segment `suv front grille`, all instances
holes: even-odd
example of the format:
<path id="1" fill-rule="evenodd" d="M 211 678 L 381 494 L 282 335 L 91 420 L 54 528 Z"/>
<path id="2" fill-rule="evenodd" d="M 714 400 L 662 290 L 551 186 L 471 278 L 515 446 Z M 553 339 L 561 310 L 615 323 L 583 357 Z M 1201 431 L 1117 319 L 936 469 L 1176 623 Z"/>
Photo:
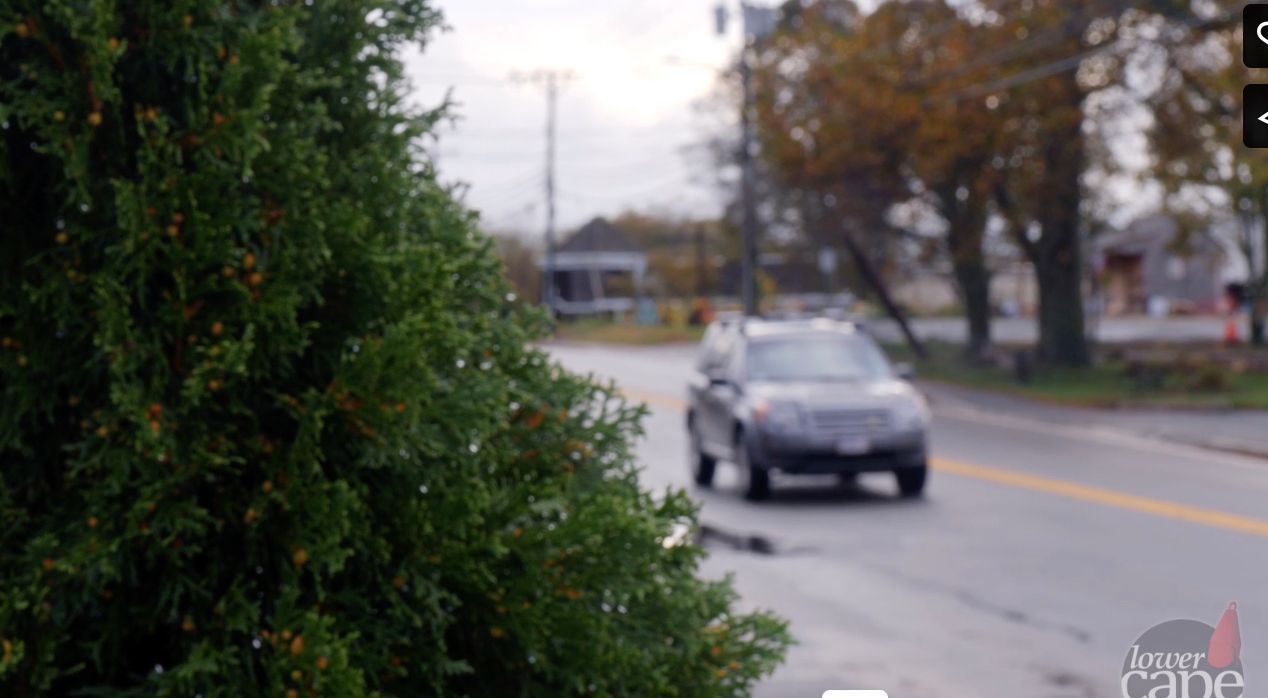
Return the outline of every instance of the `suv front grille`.
<path id="1" fill-rule="evenodd" d="M 887 410 L 879 409 L 858 409 L 840 408 L 828 409 L 823 408 L 810 411 L 809 416 L 810 425 L 815 435 L 827 437 L 870 436 L 884 433 L 889 430 L 890 416 Z"/>

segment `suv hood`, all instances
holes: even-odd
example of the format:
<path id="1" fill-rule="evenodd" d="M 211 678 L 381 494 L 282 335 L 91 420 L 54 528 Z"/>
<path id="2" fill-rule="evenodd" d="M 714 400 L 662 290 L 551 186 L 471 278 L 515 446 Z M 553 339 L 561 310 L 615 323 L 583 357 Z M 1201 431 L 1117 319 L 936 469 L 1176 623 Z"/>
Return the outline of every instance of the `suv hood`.
<path id="1" fill-rule="evenodd" d="M 841 407 L 857 406 L 873 408 L 908 403 L 919 396 L 918 391 L 908 382 L 896 379 L 884 379 L 868 381 L 816 381 L 794 382 L 766 382 L 750 383 L 747 387 L 752 398 L 768 400 L 773 403 L 792 403 L 806 407 L 826 406 Z"/>

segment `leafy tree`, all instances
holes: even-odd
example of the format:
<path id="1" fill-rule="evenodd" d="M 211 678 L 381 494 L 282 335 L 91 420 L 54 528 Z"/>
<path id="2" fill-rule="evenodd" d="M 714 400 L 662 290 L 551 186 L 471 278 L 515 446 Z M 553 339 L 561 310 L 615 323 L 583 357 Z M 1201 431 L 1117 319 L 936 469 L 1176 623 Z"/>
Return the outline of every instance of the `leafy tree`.
<path id="1" fill-rule="evenodd" d="M 983 243 L 997 171 L 992 165 L 995 150 L 992 114 L 981 101 L 931 100 L 932 92 L 981 79 L 982 67 L 963 69 L 975 55 L 975 29 L 942 0 L 886 3 L 864 18 L 852 5 L 826 0 L 807 6 L 793 16 L 785 30 L 767 44 L 759 123 L 767 152 L 784 178 L 818 193 L 817 199 L 833 202 L 808 218 L 830 215 L 827 207 L 867 221 L 872 229 L 889 230 L 885 215 L 895 206 L 917 200 L 926 201 L 944 222 L 943 242 L 968 316 L 970 354 L 981 352 L 990 342 L 989 271 L 984 260 Z"/>
<path id="2" fill-rule="evenodd" d="M 1128 47 L 1159 42 L 1158 28 L 1169 24 L 1190 25 L 1227 8 L 1178 0 L 1037 0 L 1020 4 L 1011 0 L 983 0 L 975 21 L 982 27 L 979 61 L 996 67 L 996 78 L 956 93 L 957 98 L 992 98 L 1005 119 L 1002 137 L 1008 148 L 1001 159 L 1003 176 L 996 188 L 996 202 L 1017 243 L 1035 267 L 1039 289 L 1039 352 L 1042 358 L 1060 364 L 1083 364 L 1090 360 L 1085 334 L 1082 298 L 1083 264 L 1082 238 L 1089 232 L 1092 215 L 1085 177 L 1094 167 L 1103 165 L 1107 150 L 1095 141 L 1098 103 L 1121 92 L 1127 78 Z"/>
<path id="3" fill-rule="evenodd" d="M 495 241 L 498 254 L 503 264 L 506 277 L 514 289 L 519 299 L 526 303 L 535 304 L 541 301 L 542 279 L 542 270 L 539 265 L 539 254 L 520 234 L 507 232 L 499 234 L 491 234 Z"/>
<path id="4" fill-rule="evenodd" d="M 611 221 L 613 225 L 631 238 L 647 255 L 649 282 L 660 293 L 673 298 L 688 298 L 694 296 L 704 296 L 717 287 L 718 270 L 710 258 L 716 253 L 721 236 L 718 222 L 692 219 L 671 215 L 625 211 Z"/>
<path id="5" fill-rule="evenodd" d="M 1240 90 L 1244 84 L 1263 81 L 1242 65 L 1241 29 L 1226 20 L 1201 27 L 1173 27 L 1174 41 L 1163 50 L 1153 50 L 1163 70 L 1158 80 L 1137 89 L 1153 118 L 1147 133 L 1152 157 L 1150 176 L 1164 187 L 1167 208 L 1180 220 L 1193 220 L 1203 225 L 1233 219 L 1239 229 L 1239 249 L 1252 266 L 1247 290 L 1252 303 L 1251 336 L 1253 343 L 1263 345 L 1268 311 L 1268 271 L 1254 250 L 1268 248 L 1268 165 L 1259 154 L 1242 146 Z"/>
<path id="6" fill-rule="evenodd" d="M 681 492 L 654 498 L 639 488 L 630 445 L 641 415 L 613 390 L 563 372 L 525 343 L 541 335 L 539 319 L 517 315 L 488 240 L 473 233 L 475 216 L 454 202 L 412 147 L 439 115 L 406 108 L 399 51 L 437 26 L 438 14 L 423 0 L 313 0 L 305 3 L 120 0 L 12 0 L 0 6 L 0 213 L 8 223 L 0 252 L 0 693 L 10 696 L 490 695 L 741 695 L 776 663 L 787 642 L 782 623 L 768 614 L 738 614 L 729 584 L 695 579 L 699 550 L 668 538 L 674 526 L 692 526 L 695 509 Z"/>

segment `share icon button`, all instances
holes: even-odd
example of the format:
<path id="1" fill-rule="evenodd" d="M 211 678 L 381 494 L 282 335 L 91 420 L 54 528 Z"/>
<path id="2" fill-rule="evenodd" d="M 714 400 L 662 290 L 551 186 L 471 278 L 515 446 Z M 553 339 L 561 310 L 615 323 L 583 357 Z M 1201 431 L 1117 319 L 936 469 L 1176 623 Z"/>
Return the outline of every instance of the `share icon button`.
<path id="1" fill-rule="evenodd" d="M 1245 66 L 1251 68 L 1268 68 L 1268 4 L 1263 3 L 1247 4 L 1243 11 L 1243 61 Z"/>

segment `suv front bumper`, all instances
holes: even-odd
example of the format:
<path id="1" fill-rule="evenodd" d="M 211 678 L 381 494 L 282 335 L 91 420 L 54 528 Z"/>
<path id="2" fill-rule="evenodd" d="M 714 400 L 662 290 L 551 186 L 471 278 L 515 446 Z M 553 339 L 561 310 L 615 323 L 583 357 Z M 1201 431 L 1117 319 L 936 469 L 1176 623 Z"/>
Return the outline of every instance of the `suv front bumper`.
<path id="1" fill-rule="evenodd" d="M 865 473 L 925 467 L 927 456 L 926 434 L 922 429 L 873 436 L 869 438 L 869 449 L 859 453 L 839 453 L 836 440 L 798 435 L 777 435 L 758 433 L 750 442 L 753 463 L 766 469 L 795 474 Z"/>

